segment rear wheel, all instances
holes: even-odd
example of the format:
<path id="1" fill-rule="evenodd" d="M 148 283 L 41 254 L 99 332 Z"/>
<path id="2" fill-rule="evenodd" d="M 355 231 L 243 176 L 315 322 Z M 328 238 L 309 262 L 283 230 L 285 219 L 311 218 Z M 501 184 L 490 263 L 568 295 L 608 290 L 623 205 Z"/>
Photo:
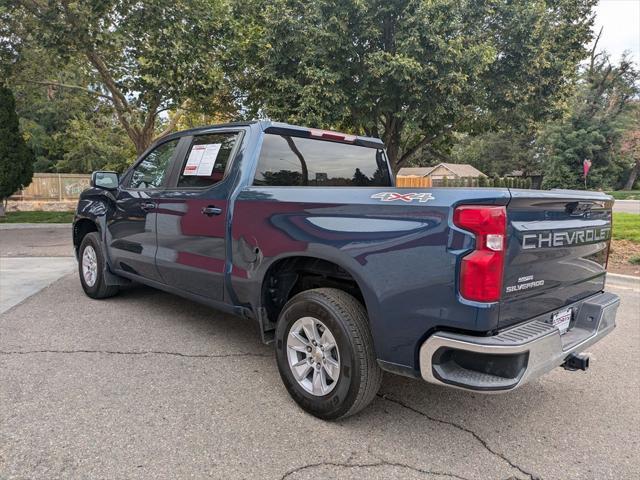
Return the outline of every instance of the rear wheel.
<path id="1" fill-rule="evenodd" d="M 282 310 L 276 330 L 276 352 L 278 367 L 283 381 L 292 398 L 306 411 L 322 419 L 336 419 L 354 414 L 366 407 L 374 398 L 380 386 L 382 373 L 377 364 L 365 309 L 354 297 L 340 290 L 329 288 L 320 288 L 302 292 L 291 299 Z"/>
<path id="2" fill-rule="evenodd" d="M 99 299 L 110 297 L 114 295 L 119 291 L 118 286 L 108 285 L 106 283 L 104 271 L 104 260 L 102 246 L 98 232 L 91 232 L 84 237 L 79 248 L 79 270 L 80 280 L 84 291 L 90 298 Z"/>

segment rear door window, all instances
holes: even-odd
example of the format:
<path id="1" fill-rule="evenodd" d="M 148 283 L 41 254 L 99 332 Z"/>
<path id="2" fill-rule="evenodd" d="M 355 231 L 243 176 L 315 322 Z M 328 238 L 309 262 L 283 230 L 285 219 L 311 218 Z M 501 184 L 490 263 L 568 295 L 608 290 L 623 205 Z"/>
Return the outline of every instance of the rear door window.
<path id="1" fill-rule="evenodd" d="M 214 185 L 223 179 L 231 156 L 239 136 L 239 132 L 226 132 L 195 136 L 190 148 L 181 166 L 177 188 L 202 188 Z"/>
<path id="2" fill-rule="evenodd" d="M 272 134 L 265 134 L 253 185 L 283 186 L 390 186 L 391 182 L 384 152 L 380 149 L 320 140 Z"/>

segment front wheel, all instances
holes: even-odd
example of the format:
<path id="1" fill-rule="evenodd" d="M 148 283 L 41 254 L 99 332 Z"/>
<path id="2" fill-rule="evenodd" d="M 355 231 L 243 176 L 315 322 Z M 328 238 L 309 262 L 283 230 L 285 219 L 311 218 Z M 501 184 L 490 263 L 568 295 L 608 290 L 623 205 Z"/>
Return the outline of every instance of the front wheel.
<path id="1" fill-rule="evenodd" d="M 377 364 L 365 309 L 354 297 L 340 290 L 329 288 L 320 288 L 302 292 L 290 299 L 281 312 L 276 329 L 276 354 L 279 371 L 286 388 L 292 397 L 304 410 L 322 419 L 335 419 L 355 414 L 370 403 L 378 392 L 383 374 Z"/>
<path id="2" fill-rule="evenodd" d="M 107 285 L 104 272 L 104 258 L 100 238 L 97 232 L 91 232 L 84 237 L 79 248 L 78 254 L 79 264 L 79 273 L 80 279 L 83 289 L 87 296 L 96 299 L 100 299 L 110 297 L 114 295 L 119 291 L 118 286 Z"/>

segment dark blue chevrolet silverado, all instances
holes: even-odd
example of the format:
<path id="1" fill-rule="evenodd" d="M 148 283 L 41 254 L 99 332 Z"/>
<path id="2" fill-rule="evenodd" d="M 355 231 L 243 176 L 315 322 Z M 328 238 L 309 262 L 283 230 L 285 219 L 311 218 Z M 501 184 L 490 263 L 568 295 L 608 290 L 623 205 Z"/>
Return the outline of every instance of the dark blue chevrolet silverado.
<path id="1" fill-rule="evenodd" d="M 113 296 L 121 286 L 133 280 L 257 321 L 264 342 L 274 342 L 280 375 L 290 394 L 302 408 L 323 419 L 334 419 L 358 412 L 373 399 L 380 385 L 383 370 L 457 388 L 482 392 L 507 392 L 558 366 L 573 370 L 588 368 L 588 357 L 579 353 L 614 329 L 619 297 L 603 291 L 611 232 L 612 198 L 601 193 L 477 188 L 397 189 L 380 140 L 269 122 L 249 122 L 200 128 L 169 135 L 154 145 L 121 177 L 111 172 L 94 172 L 90 188 L 81 194 L 73 227 L 82 287 L 92 299 Z"/>

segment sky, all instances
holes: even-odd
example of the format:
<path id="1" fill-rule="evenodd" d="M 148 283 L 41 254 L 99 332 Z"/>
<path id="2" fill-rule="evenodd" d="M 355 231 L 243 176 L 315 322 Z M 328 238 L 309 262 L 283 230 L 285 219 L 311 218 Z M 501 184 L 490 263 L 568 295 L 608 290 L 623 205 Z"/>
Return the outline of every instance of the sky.
<path id="1" fill-rule="evenodd" d="M 610 53 L 613 61 L 617 61 L 625 50 L 630 51 L 634 61 L 640 64 L 640 0 L 601 0 L 595 10 L 596 15 L 594 29 L 596 36 L 601 27 L 604 27 L 603 32 L 598 44 L 598 50 L 605 49 Z"/>

